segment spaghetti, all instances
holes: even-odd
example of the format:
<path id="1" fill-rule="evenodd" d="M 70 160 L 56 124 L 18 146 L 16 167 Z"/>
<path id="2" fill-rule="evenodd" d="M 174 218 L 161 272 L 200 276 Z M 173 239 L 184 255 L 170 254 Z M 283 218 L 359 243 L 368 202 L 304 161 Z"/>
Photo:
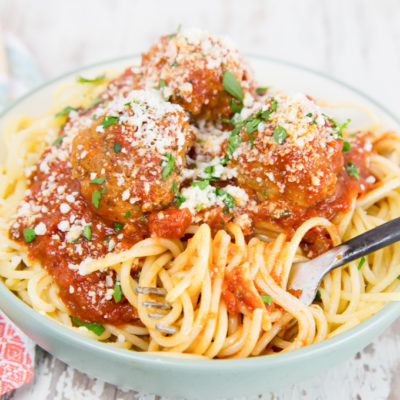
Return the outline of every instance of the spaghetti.
<path id="1" fill-rule="evenodd" d="M 400 138 L 395 132 L 346 134 L 346 126 L 325 115 L 307 96 L 272 93 L 255 85 L 251 71 L 228 42 L 194 30 L 165 35 L 143 58 L 140 68 L 130 68 L 114 80 L 100 76 L 93 79 L 82 78 L 57 92 L 56 110 L 41 118 L 21 117 L 8 122 L 3 133 L 7 153 L 0 178 L 0 275 L 5 285 L 34 309 L 80 334 L 124 348 L 182 357 L 241 358 L 292 350 L 332 337 L 352 327 L 374 314 L 388 301 L 400 300 L 400 246 L 395 244 L 331 272 L 322 282 L 313 305 L 305 306 L 286 287 L 292 263 L 316 255 L 337 244 L 399 216 L 400 188 Z M 165 299 L 136 289 L 140 287 L 164 289 Z M 166 304 L 165 310 L 152 309 L 153 302 Z"/>

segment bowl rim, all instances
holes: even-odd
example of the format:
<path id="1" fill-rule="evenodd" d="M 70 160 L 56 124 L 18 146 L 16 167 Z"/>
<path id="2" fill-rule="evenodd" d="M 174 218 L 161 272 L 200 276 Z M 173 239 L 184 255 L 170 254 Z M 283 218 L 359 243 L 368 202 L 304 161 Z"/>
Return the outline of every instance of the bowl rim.
<path id="1" fill-rule="evenodd" d="M 308 346 L 285 353 L 239 359 L 215 359 L 211 360 L 180 358 L 118 348 L 111 345 L 88 338 L 52 320 L 36 311 L 19 298 L 0 281 L 0 309 L 10 309 L 5 315 L 26 315 L 33 322 L 40 324 L 46 332 L 46 336 L 55 335 L 66 343 L 70 342 L 79 347 L 99 353 L 106 357 L 117 357 L 132 364 L 140 363 L 149 367 L 160 366 L 165 366 L 180 370 L 196 369 L 211 372 L 231 371 L 239 372 L 240 369 L 267 367 L 276 368 L 285 363 L 302 362 L 313 357 L 317 353 L 327 355 L 347 342 L 355 341 L 367 331 L 377 329 L 400 316 L 400 302 L 393 302 L 385 305 L 377 313 L 350 329 L 336 336 Z M 400 119 L 391 111 L 370 96 L 348 84 L 327 74 L 293 62 L 272 57 L 246 53 L 246 57 L 281 65 L 304 71 L 323 78 L 333 83 L 349 90 L 368 101 L 375 107 L 395 121 L 400 127 Z M 67 72 L 37 86 L 5 107 L 0 113 L 0 122 L 2 122 L 9 112 L 26 99 L 34 95 L 41 90 L 57 82 L 83 71 L 93 69 L 104 65 L 131 60 L 138 58 L 139 54 L 132 54 L 90 64 Z"/>

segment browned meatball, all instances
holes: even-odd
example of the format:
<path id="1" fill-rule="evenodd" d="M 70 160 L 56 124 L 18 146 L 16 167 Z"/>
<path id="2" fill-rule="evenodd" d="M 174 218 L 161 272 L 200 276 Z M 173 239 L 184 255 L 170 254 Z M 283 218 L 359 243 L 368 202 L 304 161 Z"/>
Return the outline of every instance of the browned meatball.
<path id="1" fill-rule="evenodd" d="M 180 170 L 184 165 L 186 152 L 192 143 L 193 135 L 185 114 L 181 107 L 164 101 L 156 90 L 150 91 L 132 91 L 125 97 L 119 97 L 96 110 L 98 117 L 88 128 L 80 131 L 74 139 L 72 147 L 72 156 L 73 176 L 79 180 L 82 193 L 93 210 L 104 218 L 112 221 L 125 222 L 130 218 L 140 218 L 145 213 L 160 209 L 169 205 L 174 199 L 172 188 L 174 180 L 178 188 L 181 181 Z"/>
<path id="2" fill-rule="evenodd" d="M 307 207 L 322 199 L 335 194 L 338 172 L 343 168 L 342 140 L 337 137 L 330 121 L 322 115 L 318 107 L 304 95 L 298 94 L 291 96 L 278 95 L 274 98 L 267 97 L 262 107 L 256 107 L 239 134 L 242 141 L 234 151 L 229 162 L 229 166 L 236 169 L 238 173 L 237 179 L 240 185 L 248 187 L 254 190 L 261 201 L 268 200 L 271 204 L 281 201 L 294 206 Z"/>
<path id="3" fill-rule="evenodd" d="M 206 32 L 192 29 L 161 37 L 148 52 L 142 55 L 142 67 L 146 79 L 142 83 L 148 87 L 159 87 L 165 98 L 180 105 L 194 116 L 200 115 L 211 118 L 221 115 L 231 115 L 229 100 L 233 97 L 225 91 L 223 84 L 223 73 L 228 70 L 233 74 L 240 85 L 244 94 L 254 88 L 254 84 L 251 71 L 244 60 L 240 56 L 237 49 L 228 39 L 212 36 Z"/>

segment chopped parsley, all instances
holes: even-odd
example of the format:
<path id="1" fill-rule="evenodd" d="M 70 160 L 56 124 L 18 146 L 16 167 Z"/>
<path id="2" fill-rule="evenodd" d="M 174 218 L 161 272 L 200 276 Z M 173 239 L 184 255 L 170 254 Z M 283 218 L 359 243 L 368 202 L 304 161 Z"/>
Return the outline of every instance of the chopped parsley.
<path id="1" fill-rule="evenodd" d="M 122 146 L 120 145 L 122 144 L 116 143 L 114 143 L 113 148 L 113 149 L 116 155 L 117 154 L 121 151 Z"/>
<path id="2" fill-rule="evenodd" d="M 175 199 L 177 207 L 177 208 L 181 207 L 179 206 L 186 201 L 186 199 L 178 190 L 176 181 L 174 180 L 172 184 L 172 191 L 175 195 Z"/>
<path id="3" fill-rule="evenodd" d="M 271 104 L 270 108 L 271 112 L 276 111 L 277 109 L 278 102 L 277 101 L 274 97 L 271 97 Z"/>
<path id="4" fill-rule="evenodd" d="M 259 125 L 262 121 L 259 119 L 252 119 L 254 120 L 249 120 L 245 125 L 246 130 L 247 134 L 251 134 L 258 130 L 258 127 Z"/>
<path id="5" fill-rule="evenodd" d="M 114 226 L 115 232 L 118 233 L 122 230 L 123 226 L 123 224 L 116 222 L 115 221 Z"/>
<path id="6" fill-rule="evenodd" d="M 262 300 L 265 304 L 270 305 L 272 302 L 272 297 L 270 295 L 266 295 L 262 294 L 260 296 Z"/>
<path id="7" fill-rule="evenodd" d="M 268 87 L 258 87 L 258 89 L 257 87 L 255 91 L 256 93 L 256 94 L 261 96 L 265 94 L 268 90 Z"/>
<path id="8" fill-rule="evenodd" d="M 317 122 L 316 122 L 314 117 L 312 113 L 310 113 L 306 114 L 307 117 L 311 119 L 312 119 L 312 123 L 315 125 L 317 125 Z"/>
<path id="9" fill-rule="evenodd" d="M 180 32 L 181 28 L 181 24 L 179 24 L 175 32 L 171 34 L 168 34 L 167 36 L 172 39 L 173 38 Z"/>
<path id="10" fill-rule="evenodd" d="M 106 193 L 106 189 L 103 187 L 100 191 L 96 191 L 92 193 L 92 203 L 96 209 L 97 207 L 98 209 L 102 195 Z"/>
<path id="11" fill-rule="evenodd" d="M 173 61 L 175 62 L 171 63 L 171 67 L 175 67 L 179 65 L 178 64 L 177 61 Z"/>
<path id="12" fill-rule="evenodd" d="M 230 100 L 229 98 L 229 105 L 231 110 L 233 114 L 238 113 L 240 113 L 243 107 L 242 103 L 238 102 L 235 100 L 231 98 Z"/>
<path id="13" fill-rule="evenodd" d="M 64 134 L 63 134 L 57 138 L 52 144 L 52 145 L 56 146 L 61 143 L 66 135 Z"/>
<path id="14" fill-rule="evenodd" d="M 252 150 L 254 147 L 254 138 L 252 135 L 249 139 L 250 147 Z"/>
<path id="15" fill-rule="evenodd" d="M 166 159 L 167 158 L 166 162 L 165 159 L 162 163 L 162 164 L 164 167 L 162 171 L 162 180 L 165 182 L 167 178 L 173 171 L 175 167 L 175 161 L 173 155 L 168 152 L 165 155 Z"/>
<path id="16" fill-rule="evenodd" d="M 72 319 L 75 324 L 79 326 L 83 326 L 97 335 L 97 336 L 101 336 L 105 330 L 104 326 L 102 324 L 98 323 L 93 323 L 80 321 L 78 318 L 74 317 Z"/>
<path id="17" fill-rule="evenodd" d="M 115 303 L 119 303 L 122 299 L 123 292 L 122 291 L 121 285 L 119 279 L 116 279 L 115 283 L 113 296 Z"/>
<path id="18" fill-rule="evenodd" d="M 357 267 L 359 271 L 360 270 L 366 261 L 366 259 L 363 255 L 363 258 L 362 256 L 359 262 Z"/>
<path id="19" fill-rule="evenodd" d="M 142 216 L 141 218 L 140 216 L 140 221 L 143 222 L 145 222 L 147 220 L 146 216 Z"/>
<path id="20" fill-rule="evenodd" d="M 106 76 L 105 72 L 104 74 L 99 75 L 96 77 L 92 79 L 88 78 L 81 77 L 81 76 L 77 78 L 77 82 L 80 83 L 97 83 L 103 80 Z"/>
<path id="21" fill-rule="evenodd" d="M 165 87 L 166 85 L 166 81 L 164 79 L 160 79 L 159 82 L 159 88 L 161 89 Z"/>
<path id="22" fill-rule="evenodd" d="M 195 207 L 196 211 L 196 212 L 200 212 L 203 207 L 203 204 L 199 204 Z"/>
<path id="23" fill-rule="evenodd" d="M 209 180 L 204 180 L 200 181 L 194 181 L 189 184 L 194 187 L 196 186 L 203 190 L 208 186 L 209 186 Z"/>
<path id="24" fill-rule="evenodd" d="M 106 128 L 117 122 L 119 119 L 119 117 L 117 116 L 104 116 L 104 118 L 100 125 Z"/>
<path id="25" fill-rule="evenodd" d="M 315 297 L 313 301 L 321 301 L 321 294 L 319 290 L 317 290 Z"/>
<path id="26" fill-rule="evenodd" d="M 131 212 L 129 211 L 125 213 L 124 217 L 126 218 L 130 218 L 131 214 Z"/>
<path id="27" fill-rule="evenodd" d="M 334 135 L 335 135 L 339 138 L 343 139 L 343 129 L 347 128 L 349 124 L 352 121 L 349 119 L 348 118 L 345 122 L 341 123 L 332 118 L 327 115 L 323 113 L 322 115 L 328 119 L 334 126 Z"/>
<path id="28" fill-rule="evenodd" d="M 351 148 L 351 144 L 347 141 L 343 141 L 342 153 L 349 151 Z"/>
<path id="29" fill-rule="evenodd" d="M 94 99 L 83 111 L 83 113 L 86 113 L 88 111 L 94 106 L 102 102 L 104 100 L 100 97 L 98 97 Z"/>
<path id="30" fill-rule="evenodd" d="M 400 280 L 400 275 L 399 276 L 398 274 L 397 279 Z"/>
<path id="31" fill-rule="evenodd" d="M 35 239 L 36 235 L 34 228 L 30 227 L 23 229 L 23 235 L 26 243 L 30 243 Z"/>
<path id="32" fill-rule="evenodd" d="M 96 120 L 97 118 L 97 114 L 93 114 L 92 116 L 92 120 Z"/>
<path id="33" fill-rule="evenodd" d="M 232 209 L 234 208 L 235 200 L 231 195 L 222 189 L 217 188 L 216 190 L 216 194 L 219 196 L 224 196 L 224 197 L 223 201 L 228 208 L 228 209 Z"/>
<path id="34" fill-rule="evenodd" d="M 99 184 L 99 185 L 104 183 L 106 179 L 105 177 L 98 177 L 100 178 L 96 178 L 90 181 L 90 183 L 95 184 Z"/>
<path id="35" fill-rule="evenodd" d="M 358 181 L 359 179 L 359 170 L 352 161 L 349 161 L 347 166 L 346 169 L 347 173 L 348 171 L 349 176 L 356 178 Z"/>
<path id="36" fill-rule="evenodd" d="M 88 225 L 87 225 L 84 227 L 83 236 L 84 237 L 89 241 L 91 240 L 92 236 L 91 227 Z"/>
<path id="37" fill-rule="evenodd" d="M 77 108 L 72 107 L 70 106 L 66 106 L 64 109 L 55 114 L 56 117 L 66 116 L 68 115 L 70 111 L 77 111 Z"/>
<path id="38" fill-rule="evenodd" d="M 210 165 L 204 168 L 204 172 L 210 175 L 212 175 L 213 174 L 215 170 L 215 166 L 214 165 Z"/>
<path id="39" fill-rule="evenodd" d="M 226 92 L 227 92 L 241 102 L 242 102 L 244 97 L 242 89 L 239 83 L 233 73 L 227 70 L 223 72 L 223 86 Z"/>
<path id="40" fill-rule="evenodd" d="M 274 129 L 273 133 L 273 137 L 274 141 L 278 144 L 282 144 L 285 140 L 287 136 L 287 132 L 286 129 L 279 125 L 277 125 Z"/>

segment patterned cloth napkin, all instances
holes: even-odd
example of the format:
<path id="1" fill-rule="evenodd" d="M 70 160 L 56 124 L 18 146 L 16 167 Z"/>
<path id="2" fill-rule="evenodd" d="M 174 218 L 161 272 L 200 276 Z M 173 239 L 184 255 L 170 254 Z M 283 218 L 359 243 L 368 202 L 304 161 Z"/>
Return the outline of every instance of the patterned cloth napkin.
<path id="1" fill-rule="evenodd" d="M 16 37 L 0 28 L 0 111 L 11 101 L 20 96 L 29 89 L 39 84 L 41 80 L 38 72 L 28 51 Z M 10 322 L 0 310 L 0 396 L 9 391 L 29 382 L 33 376 L 34 348 L 34 343 L 31 341 Z"/>

